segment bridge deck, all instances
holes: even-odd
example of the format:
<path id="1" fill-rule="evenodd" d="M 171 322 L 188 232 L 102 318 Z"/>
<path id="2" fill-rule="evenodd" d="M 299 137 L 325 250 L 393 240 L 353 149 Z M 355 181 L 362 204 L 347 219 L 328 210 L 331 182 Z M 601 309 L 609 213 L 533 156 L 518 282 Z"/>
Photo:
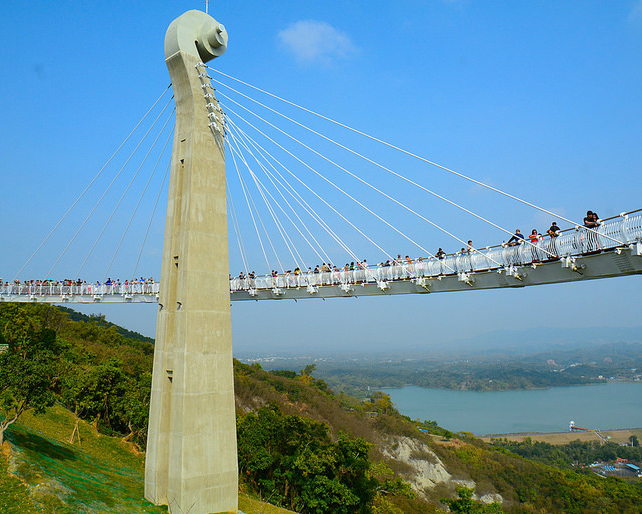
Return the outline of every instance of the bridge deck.
<path id="1" fill-rule="evenodd" d="M 417 266 L 396 266 L 356 271 L 293 275 L 274 279 L 270 277 L 261 277 L 250 283 L 249 278 L 243 285 L 236 279 L 232 279 L 230 297 L 232 301 L 348 297 L 400 294 L 422 294 L 440 292 L 527 286 L 578 281 L 638 274 L 642 274 L 642 243 L 636 243 L 626 247 L 614 248 L 582 255 L 543 262 L 532 262 L 471 271 L 463 269 L 455 273 L 426 274 L 428 267 L 418 271 Z M 159 283 L 137 291 L 121 286 L 90 286 L 50 286 L 17 286 L 11 285 L 0 288 L 0 301 L 42 303 L 151 303 L 158 302 Z"/>
<path id="2" fill-rule="evenodd" d="M 410 262 L 393 262 L 391 266 L 380 266 L 340 271 L 336 270 L 319 273 L 310 272 L 294 274 L 287 272 L 276 277 L 268 276 L 234 278 L 230 280 L 230 300 L 256 300 L 322 298 L 441 292 L 512 287 L 557 283 L 630 275 L 642 273 L 642 211 L 635 211 L 605 220 L 595 232 L 581 227 L 565 231 L 556 237 L 545 237 L 534 244 L 527 242 L 513 246 L 504 245 L 449 255 L 441 259 L 434 258 L 420 259 Z M 160 283 L 62 285 L 57 283 L 46 282 L 38 285 L 0 283 L 0 301 L 13 302 L 79 303 L 153 303 L 159 300 Z"/>
<path id="3" fill-rule="evenodd" d="M 304 285 L 289 287 L 260 288 L 232 291 L 231 300 L 300 299 L 313 298 L 348 297 L 400 294 L 418 294 L 512 287 L 519 287 L 642 274 L 642 258 L 637 248 L 615 249 L 590 255 L 551 261 L 491 269 L 430 276 L 377 279 L 352 283 L 348 281 L 324 285 Z"/>

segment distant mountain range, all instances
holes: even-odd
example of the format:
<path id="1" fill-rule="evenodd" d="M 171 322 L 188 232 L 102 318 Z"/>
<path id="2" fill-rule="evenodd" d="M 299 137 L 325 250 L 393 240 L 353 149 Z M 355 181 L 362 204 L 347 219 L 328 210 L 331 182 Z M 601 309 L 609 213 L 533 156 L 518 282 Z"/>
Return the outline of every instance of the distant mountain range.
<path id="1" fill-rule="evenodd" d="M 457 351 L 474 354 L 482 352 L 486 355 L 488 352 L 501 353 L 517 356 L 550 351 L 571 350 L 602 345 L 606 343 L 623 342 L 627 343 L 636 342 L 642 343 L 642 327 L 605 327 L 601 328 L 587 327 L 585 328 L 540 328 L 533 330 L 502 330 L 480 335 L 459 341 L 448 346 Z"/>
<path id="2" fill-rule="evenodd" d="M 308 361 L 330 357 L 345 360 L 380 360 L 384 358 L 440 361 L 462 358 L 469 358 L 477 360 L 494 359 L 522 359 L 526 357 L 544 356 L 548 359 L 558 355 L 577 355 L 578 360 L 588 360 L 587 352 L 600 348 L 617 343 L 625 346 L 611 346 L 608 351 L 625 353 L 639 351 L 642 346 L 642 327 L 612 327 L 596 328 L 545 328 L 518 330 L 501 330 L 479 335 L 453 342 L 442 343 L 437 340 L 431 340 L 429 347 L 423 339 L 410 345 L 398 342 L 392 345 L 368 347 L 367 354 L 362 347 L 345 352 L 332 350 L 316 351 L 287 350 L 272 352 L 273 356 L 283 358 L 301 358 Z M 258 352 L 235 352 L 236 357 L 244 360 L 267 356 Z M 599 358 L 597 352 L 594 358 Z"/>

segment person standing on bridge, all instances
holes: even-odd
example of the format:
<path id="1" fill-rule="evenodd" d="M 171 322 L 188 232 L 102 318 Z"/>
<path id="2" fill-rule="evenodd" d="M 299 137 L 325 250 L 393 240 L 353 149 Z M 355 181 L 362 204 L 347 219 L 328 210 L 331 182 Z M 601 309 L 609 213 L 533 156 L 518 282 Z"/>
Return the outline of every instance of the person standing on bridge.
<path id="1" fill-rule="evenodd" d="M 594 213 L 590 210 L 589 209 L 586 216 L 583 221 L 585 227 L 590 228 L 595 228 L 598 226 L 597 221 L 597 217 L 596 213 L 594 218 Z"/>
<path id="2" fill-rule="evenodd" d="M 539 251 L 537 246 L 542 236 L 538 233 L 537 229 L 532 229 L 531 233 L 529 236 L 529 241 L 531 246 L 531 250 L 533 262 L 539 262 L 540 260 Z"/>
<path id="3" fill-rule="evenodd" d="M 367 282 L 369 278 L 368 269 L 368 264 L 366 259 L 364 259 L 358 263 L 363 272 L 363 282 Z"/>
<path id="4" fill-rule="evenodd" d="M 586 231 L 584 244 L 583 245 L 583 251 L 594 251 L 600 248 L 599 247 L 596 230 L 600 224 L 597 213 L 589 210 L 586 216 L 583 221 L 584 225 L 588 230 Z M 585 236 L 583 233 L 581 237 Z"/>
<path id="5" fill-rule="evenodd" d="M 513 246 L 521 244 L 524 241 L 524 237 L 522 233 L 521 235 L 520 229 L 516 229 L 515 234 L 511 237 L 507 243 L 509 246 Z"/>
<path id="6" fill-rule="evenodd" d="M 468 240 L 467 245 L 465 252 L 466 254 L 468 267 L 470 268 L 470 271 L 473 271 L 472 256 L 475 251 L 472 240 Z"/>

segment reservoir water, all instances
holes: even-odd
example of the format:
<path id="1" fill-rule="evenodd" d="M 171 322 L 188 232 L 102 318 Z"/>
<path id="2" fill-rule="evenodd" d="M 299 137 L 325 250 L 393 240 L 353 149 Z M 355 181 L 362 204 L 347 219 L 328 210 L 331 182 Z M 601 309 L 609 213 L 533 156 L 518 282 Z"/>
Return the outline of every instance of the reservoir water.
<path id="1" fill-rule="evenodd" d="M 626 383 L 620 381 L 606 384 L 552 388 L 540 390 L 496 391 L 491 392 L 457 391 L 423 388 L 410 386 L 398 389 L 388 388 L 384 389 L 400 412 L 412 419 L 435 420 L 440 426 L 454 432 L 467 431 L 479 435 L 501 433 L 530 432 L 561 432 L 567 430 L 569 421 L 574 420 L 577 426 L 599 430 L 642 427 L 642 382 Z"/>

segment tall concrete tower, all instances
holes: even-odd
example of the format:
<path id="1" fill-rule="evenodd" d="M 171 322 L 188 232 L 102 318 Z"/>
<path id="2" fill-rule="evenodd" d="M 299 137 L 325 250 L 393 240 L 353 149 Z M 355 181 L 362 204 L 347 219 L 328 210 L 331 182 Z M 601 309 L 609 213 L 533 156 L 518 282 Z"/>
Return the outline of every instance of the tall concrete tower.
<path id="1" fill-rule="evenodd" d="M 219 108 L 208 79 L 198 64 L 222 55 L 226 49 L 228 37 L 224 27 L 205 13 L 193 10 L 185 13 L 170 24 L 165 39 L 165 54 L 176 103 L 176 123 L 164 244 L 151 399 L 145 478 L 145 497 L 156 504 L 168 504 L 172 513 L 205 514 L 215 512 L 238 512 L 238 480 L 230 308 L 224 134 Z"/>

